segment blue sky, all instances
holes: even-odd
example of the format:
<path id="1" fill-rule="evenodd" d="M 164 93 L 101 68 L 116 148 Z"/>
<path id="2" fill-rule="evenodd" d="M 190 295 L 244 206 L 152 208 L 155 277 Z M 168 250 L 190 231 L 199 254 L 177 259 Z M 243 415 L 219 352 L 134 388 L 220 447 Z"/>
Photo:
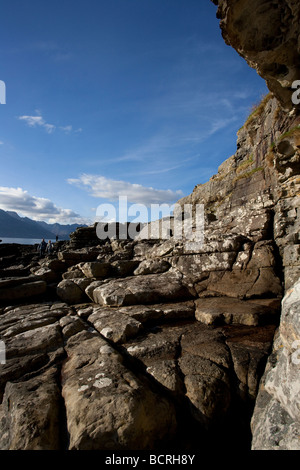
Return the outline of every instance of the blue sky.
<path id="1" fill-rule="evenodd" d="M 232 48 L 224 44 L 216 15 L 216 6 L 208 0 L 52 0 L 3 0 L 1 6 L 0 55 L 0 79 L 6 83 L 6 105 L 0 105 L 0 207 L 35 219 L 62 223 L 93 222 L 98 204 L 115 202 L 119 196 L 127 196 L 129 203 L 165 203 L 170 204 L 191 193 L 195 185 L 206 181 L 217 172 L 218 166 L 236 151 L 236 133 L 249 113 L 250 108 L 267 92 L 265 83 Z"/>

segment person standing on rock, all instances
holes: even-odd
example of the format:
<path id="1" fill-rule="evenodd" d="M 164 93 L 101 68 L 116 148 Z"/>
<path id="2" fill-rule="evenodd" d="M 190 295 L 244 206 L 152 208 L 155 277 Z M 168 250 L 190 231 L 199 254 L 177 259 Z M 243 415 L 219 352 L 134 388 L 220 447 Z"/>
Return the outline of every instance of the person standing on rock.
<path id="1" fill-rule="evenodd" d="M 45 242 L 44 238 L 43 238 L 39 246 L 40 254 L 41 257 L 44 256 L 47 246 L 46 242 Z"/>
<path id="2" fill-rule="evenodd" d="M 52 240 L 49 240 L 46 248 L 46 252 L 49 254 L 51 254 L 53 250 L 53 245 L 51 241 Z"/>

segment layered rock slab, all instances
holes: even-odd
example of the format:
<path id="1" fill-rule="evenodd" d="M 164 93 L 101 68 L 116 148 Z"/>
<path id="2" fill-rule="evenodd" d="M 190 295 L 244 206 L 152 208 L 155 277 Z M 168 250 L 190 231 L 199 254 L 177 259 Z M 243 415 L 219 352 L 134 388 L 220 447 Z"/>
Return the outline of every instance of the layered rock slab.
<path id="1" fill-rule="evenodd" d="M 169 272 L 161 274 L 153 274 L 130 277 L 123 279 L 111 280 L 96 287 L 91 294 L 94 302 L 104 306 L 122 306 L 140 304 L 146 304 L 173 301 L 193 298 L 187 286 L 182 283 L 182 275 L 176 272 Z"/>
<path id="2" fill-rule="evenodd" d="M 65 402 L 68 430 L 70 437 L 69 449 L 92 450 L 122 450 L 126 449 L 139 450 L 158 448 L 171 439 L 176 429 L 176 416 L 174 407 L 171 402 L 157 393 L 145 378 L 139 377 L 124 366 L 122 356 L 104 341 L 100 336 L 87 332 L 83 332 L 76 335 L 69 340 L 66 346 L 68 361 L 64 363 L 62 370 L 62 394 Z"/>
<path id="3" fill-rule="evenodd" d="M 197 299 L 195 302 L 196 307 L 195 316 L 197 320 L 208 325 L 232 324 L 232 325 L 236 324 L 252 326 L 269 323 L 277 323 L 278 314 L 279 310 L 274 299 L 270 299 L 268 303 L 266 298 L 264 304 L 260 304 L 259 300 L 247 301 L 243 301 L 239 299 L 227 297 L 213 297 L 211 298 L 207 298 Z"/>
<path id="4" fill-rule="evenodd" d="M 61 402 L 60 390 L 58 384 L 56 368 L 50 368 L 43 373 L 26 381 L 14 383 L 9 381 L 6 387 L 2 405 L 0 405 L 0 419 L 1 431 L 0 446 L 2 450 L 59 450 L 61 447 L 61 439 L 59 431 L 61 427 Z"/>

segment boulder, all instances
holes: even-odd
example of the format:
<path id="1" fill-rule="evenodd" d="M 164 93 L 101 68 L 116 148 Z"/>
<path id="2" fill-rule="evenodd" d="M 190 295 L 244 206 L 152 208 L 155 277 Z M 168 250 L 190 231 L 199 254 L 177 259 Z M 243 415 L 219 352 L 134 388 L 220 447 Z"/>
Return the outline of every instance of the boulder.
<path id="1" fill-rule="evenodd" d="M 123 277 L 132 275 L 134 271 L 137 267 L 139 265 L 139 261 L 135 260 L 130 260 L 122 259 L 120 260 L 116 260 L 111 263 L 113 272 L 117 276 Z"/>
<path id="2" fill-rule="evenodd" d="M 39 276 L 39 278 L 47 283 L 52 283 L 56 282 L 61 278 L 60 274 L 44 266 L 37 269 L 32 270 L 32 271 L 35 276 Z"/>
<path id="3" fill-rule="evenodd" d="M 30 276 L 22 278 L 22 277 L 0 280 L 0 300 L 6 303 L 11 302 L 15 302 L 20 300 L 32 298 L 39 297 L 46 293 L 47 285 L 45 281 L 40 279 L 38 276 Z"/>
<path id="4" fill-rule="evenodd" d="M 99 261 L 96 261 L 92 262 L 87 262 L 83 264 L 80 264 L 79 267 L 85 276 L 89 278 L 103 278 L 107 277 L 110 271 L 111 267 L 110 263 L 106 263 Z"/>
<path id="5" fill-rule="evenodd" d="M 271 322 L 277 324 L 279 313 L 277 309 L 266 305 L 256 304 L 253 302 L 245 301 L 234 298 L 224 297 L 214 297 L 212 298 L 203 298 L 195 301 L 196 307 L 195 316 L 197 320 L 208 325 L 219 324 L 237 324 L 253 326 Z"/>
<path id="6" fill-rule="evenodd" d="M 141 275 L 152 274 L 161 273 L 165 272 L 169 270 L 171 266 L 170 266 L 169 262 L 163 259 L 154 259 L 150 260 L 146 260 L 142 261 L 134 272 L 134 275 Z"/>
<path id="7" fill-rule="evenodd" d="M 240 270 L 236 269 L 231 271 L 219 272 L 211 272 L 209 278 L 205 283 L 205 290 L 204 295 L 217 295 L 247 299 L 265 297 L 280 297 L 282 294 L 282 284 L 273 267 L 265 267 L 260 268 L 255 268 Z M 201 281 L 197 287 L 199 293 L 201 290 Z"/>
<path id="8" fill-rule="evenodd" d="M 135 319 L 130 317 L 129 315 L 125 315 L 115 309 L 107 308 L 97 307 L 93 309 L 93 313 L 88 317 L 88 320 L 100 334 L 107 338 L 115 343 L 123 343 L 132 337 L 136 336 L 142 328 L 142 324 Z"/>
<path id="9" fill-rule="evenodd" d="M 182 276 L 177 273 L 168 273 L 147 275 L 130 277 L 116 280 L 112 280 L 94 289 L 92 294 L 94 302 L 102 305 L 117 306 L 156 303 L 162 301 L 166 302 L 187 299 L 192 297 L 187 287 L 183 285 L 181 280 Z"/>
<path id="10" fill-rule="evenodd" d="M 68 431 L 70 439 L 69 450 L 104 450 L 108 451 L 127 450 L 139 450 L 162 449 L 172 438 L 176 429 L 176 422 L 174 405 L 165 397 L 159 395 L 145 377 L 140 377 L 124 367 L 122 357 L 98 335 L 87 332 L 80 332 L 69 340 L 66 347 L 68 359 L 64 364 L 62 370 L 62 394 L 65 402 Z"/>
<path id="11" fill-rule="evenodd" d="M 146 372 L 152 376 L 166 388 L 175 393 L 184 394 L 184 385 L 182 379 L 182 375 L 177 364 L 178 355 L 181 347 L 180 340 L 182 333 L 182 328 L 173 328 L 169 331 L 165 329 L 155 332 L 149 332 L 137 339 L 133 339 L 129 341 L 124 345 L 128 353 L 144 364 Z"/>
<path id="12" fill-rule="evenodd" d="M 63 419 L 61 412 L 61 399 L 59 387 L 57 381 L 57 372 L 56 368 L 50 368 L 45 372 L 26 381 L 22 382 L 8 382 L 6 386 L 2 404 L 0 406 L 0 422 L 1 426 L 0 445 L 1 450 L 59 450 L 62 446 L 62 437 L 59 431 L 61 427 L 60 420 Z"/>
<path id="13" fill-rule="evenodd" d="M 201 254 L 187 255 L 172 258 L 172 265 L 185 276 L 192 277 L 194 282 L 196 282 L 201 279 L 203 272 L 207 273 L 208 272 L 223 271 L 230 270 L 236 258 L 236 252 L 222 252 L 220 253 Z"/>
<path id="14" fill-rule="evenodd" d="M 255 0 L 250 4 L 245 0 L 213 0 L 218 6 L 218 16 L 224 40 L 238 51 L 251 67 L 255 68 L 258 74 L 266 80 L 268 88 L 274 93 L 284 109 L 291 110 L 293 106 L 291 95 L 291 88 L 293 81 L 299 79 L 300 69 L 298 58 L 299 52 L 297 48 L 299 33 L 297 18 L 299 18 L 300 10 L 298 2 L 287 0 L 278 4 L 268 0 L 262 5 L 260 0 Z M 290 27 L 285 29 L 285 25 Z"/>
<path id="15" fill-rule="evenodd" d="M 71 305 L 73 304 L 77 304 L 83 302 L 86 298 L 85 291 L 80 288 L 74 281 L 74 280 L 69 279 L 65 279 L 60 282 L 57 286 L 56 291 L 58 296 L 62 301 L 67 303 Z"/>
<path id="16" fill-rule="evenodd" d="M 64 353 L 63 348 L 63 339 L 58 320 L 69 312 L 68 308 L 57 305 L 56 309 L 52 309 L 50 305 L 29 305 L 8 309 L 1 317 L 2 322 L 1 329 L 1 336 L 4 342 L 6 350 L 6 363 L 0 367 L 0 401 L 7 382 L 19 380 L 29 374 L 40 372 L 46 367 L 52 363 L 61 360 Z"/>

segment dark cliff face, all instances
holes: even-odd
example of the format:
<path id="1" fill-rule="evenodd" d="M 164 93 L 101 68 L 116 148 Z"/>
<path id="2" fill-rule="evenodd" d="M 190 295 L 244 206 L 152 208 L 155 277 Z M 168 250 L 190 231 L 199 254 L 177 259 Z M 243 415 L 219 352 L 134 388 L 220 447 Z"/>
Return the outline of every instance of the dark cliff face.
<path id="1" fill-rule="evenodd" d="M 212 0 L 218 7 L 217 15 L 220 20 L 220 25 L 223 37 L 226 43 L 232 46 L 247 62 L 251 67 L 255 68 L 260 76 L 265 79 L 268 87 L 275 95 L 284 109 L 290 110 L 294 107 L 291 98 L 292 90 L 291 86 L 294 81 L 300 79 L 300 50 L 299 33 L 300 3 L 296 0 L 282 0 L 278 1 L 268 0 L 217 0 Z"/>
<path id="2" fill-rule="evenodd" d="M 237 152 L 223 163 L 216 174 L 205 184 L 196 186 L 192 194 L 179 201 L 182 206 L 187 203 L 193 205 L 204 204 L 206 216 L 205 237 L 222 239 L 231 235 L 241 235 L 251 243 L 271 239 L 276 244 L 277 268 L 281 273 L 285 291 L 298 279 L 300 272 L 299 250 L 300 204 L 300 183 L 299 178 L 300 156 L 300 115 L 298 106 L 293 103 L 293 82 L 300 78 L 299 33 L 300 3 L 292 0 L 278 1 L 215 0 L 214 4 L 218 5 L 217 15 L 224 40 L 236 50 L 266 81 L 270 92 L 255 109 L 238 132 Z"/>
<path id="3" fill-rule="evenodd" d="M 206 217 L 205 236 L 207 240 L 214 238 L 221 240 L 231 236 L 242 236 L 249 244 L 271 239 L 276 247 L 277 270 L 281 272 L 285 290 L 289 288 L 299 277 L 299 205 L 299 155 L 300 119 L 293 113 L 286 113 L 273 95 L 269 94 L 253 112 L 238 132 L 237 151 L 219 167 L 219 171 L 206 183 L 195 187 L 191 195 L 179 201 L 180 205 L 189 204 L 204 204 Z"/>
<path id="4" fill-rule="evenodd" d="M 300 210 L 299 150 L 300 146 L 299 107 L 294 92 L 300 78 L 300 42 L 299 38 L 300 4 L 298 0 L 254 0 L 250 2 L 246 0 L 213 0 L 218 7 L 218 16 L 223 37 L 226 43 L 232 46 L 265 80 L 272 95 L 265 99 L 257 111 L 248 120 L 238 134 L 238 150 L 231 160 L 230 167 L 237 172 L 239 159 L 243 158 L 242 166 L 248 166 L 251 161 L 254 169 L 261 173 L 260 180 L 253 173 L 247 178 L 243 190 L 248 203 L 253 195 L 252 204 L 259 204 L 261 211 L 268 207 L 272 215 L 270 222 L 271 236 L 277 247 L 277 258 L 286 290 L 286 294 L 282 302 L 279 328 L 274 338 L 273 349 L 262 377 L 251 422 L 252 438 L 252 450 L 299 450 L 300 417 L 299 410 L 299 356 L 300 332 L 299 318 L 300 312 L 300 246 L 299 242 Z M 240 193 L 238 187 L 234 186 L 230 196 L 232 201 L 238 199 Z M 243 213 L 244 223 L 253 213 L 253 207 L 249 207 Z M 246 155 L 249 151 L 254 158 L 246 160 Z M 222 169 L 224 163 L 215 179 L 223 176 Z M 197 198 L 197 188 L 191 197 Z M 224 217 L 224 208 L 219 218 Z"/>

